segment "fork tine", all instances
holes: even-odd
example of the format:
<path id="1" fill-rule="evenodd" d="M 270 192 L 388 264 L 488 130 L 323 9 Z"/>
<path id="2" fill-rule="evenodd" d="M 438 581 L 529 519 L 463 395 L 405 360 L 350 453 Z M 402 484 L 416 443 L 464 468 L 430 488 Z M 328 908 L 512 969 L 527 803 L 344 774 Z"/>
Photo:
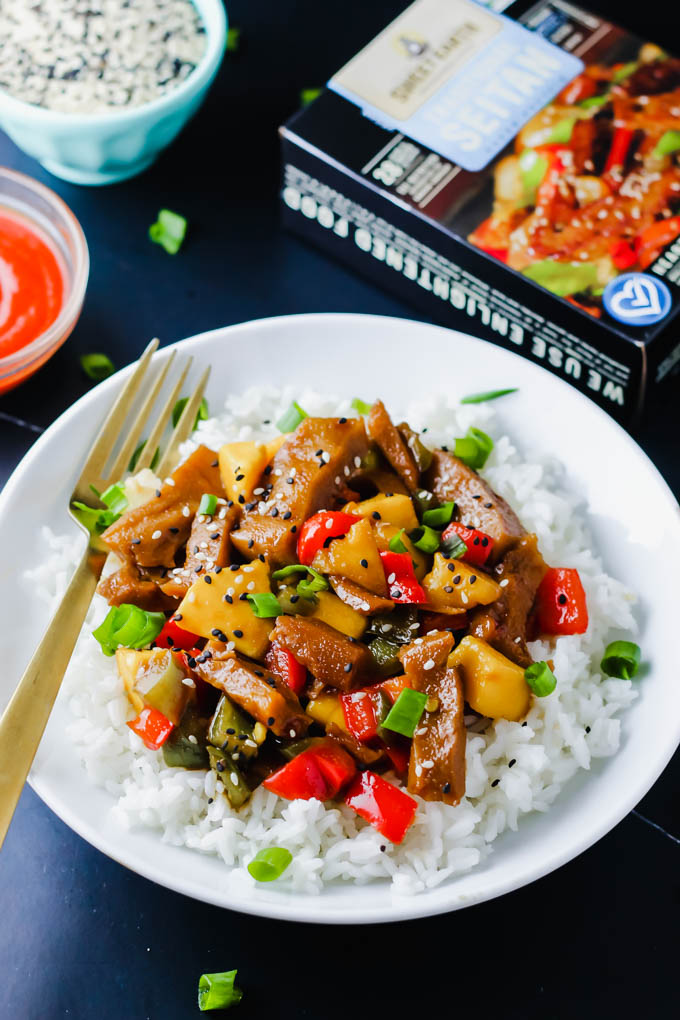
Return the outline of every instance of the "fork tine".
<path id="1" fill-rule="evenodd" d="M 122 447 L 113 464 L 107 471 L 108 478 L 113 482 L 119 479 L 124 473 L 137 446 L 142 430 L 160 392 L 177 352 L 173 350 L 154 382 L 134 422 Z"/>
<path id="2" fill-rule="evenodd" d="M 151 359 L 159 344 L 159 340 L 155 337 L 147 346 L 130 377 L 116 399 L 101 427 L 91 448 L 75 488 L 75 493 L 79 498 L 91 501 L 92 497 L 89 488 L 89 483 L 96 479 L 101 480 L 103 468 L 119 435 L 124 421 L 149 365 Z"/>
<path id="3" fill-rule="evenodd" d="M 210 373 L 210 367 L 207 367 L 193 393 L 187 402 L 173 432 L 166 450 L 157 469 L 158 474 L 162 479 L 173 466 L 179 446 L 192 433 L 194 423 L 207 383 Z"/>
<path id="4" fill-rule="evenodd" d="M 137 462 L 136 471 L 149 467 L 173 409 L 179 397 L 186 378 L 192 363 L 193 358 L 188 358 L 182 371 L 166 401 L 146 442 L 142 452 Z"/>

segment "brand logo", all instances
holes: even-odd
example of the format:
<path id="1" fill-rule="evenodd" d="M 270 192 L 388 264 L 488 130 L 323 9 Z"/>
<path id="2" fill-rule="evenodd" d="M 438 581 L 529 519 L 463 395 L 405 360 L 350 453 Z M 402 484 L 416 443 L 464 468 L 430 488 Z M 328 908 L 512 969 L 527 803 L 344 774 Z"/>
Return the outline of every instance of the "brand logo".
<path id="1" fill-rule="evenodd" d="M 671 293 L 665 283 L 648 274 L 635 272 L 620 275 L 607 285 L 603 294 L 603 302 L 606 309 L 613 318 L 627 325 L 646 326 L 660 321 L 669 313 L 672 302 Z"/>

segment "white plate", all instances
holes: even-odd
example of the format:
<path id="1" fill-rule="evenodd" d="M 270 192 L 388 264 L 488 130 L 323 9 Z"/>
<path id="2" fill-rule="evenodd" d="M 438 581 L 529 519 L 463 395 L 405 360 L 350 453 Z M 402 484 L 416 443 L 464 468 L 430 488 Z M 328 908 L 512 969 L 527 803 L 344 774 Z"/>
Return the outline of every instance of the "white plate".
<path id="1" fill-rule="evenodd" d="M 379 395 L 389 404 L 432 389 L 448 388 L 456 394 L 515 385 L 521 392 L 497 404 L 501 424 L 520 445 L 554 452 L 566 464 L 571 482 L 589 503 L 593 535 L 608 570 L 639 593 L 642 650 L 649 667 L 639 681 L 640 698 L 623 714 L 621 751 L 570 782 L 547 814 L 524 817 L 517 833 L 507 833 L 496 841 L 493 854 L 475 870 L 424 894 L 393 900 L 387 884 L 333 886 L 317 896 L 302 896 L 265 888 L 237 894 L 222 889 L 225 866 L 216 858 L 163 844 L 154 833 L 125 833 L 107 818 L 112 801 L 104 791 L 91 787 L 64 732 L 68 712 L 59 704 L 54 711 L 31 773 L 31 784 L 38 794 L 67 824 L 104 853 L 142 875 L 195 898 L 245 912 L 284 919 L 334 923 L 376 922 L 425 916 L 480 902 L 523 886 L 575 857 L 616 825 L 644 795 L 666 765 L 680 739 L 680 686 L 677 679 L 677 579 L 680 575 L 680 521 L 676 500 L 645 454 L 614 421 L 574 389 L 519 356 L 462 334 L 411 321 L 360 315 L 319 314 L 274 318 L 219 329 L 176 344 L 200 365 L 212 364 L 208 397 L 213 408 L 221 407 L 225 394 L 256 383 L 287 382 L 345 395 Z M 91 390 L 52 425 L 19 465 L 0 498 L 0 533 L 3 537 L 0 594 L 4 665 L 0 677 L 0 706 L 6 702 L 46 622 L 45 610 L 15 581 L 20 572 L 35 563 L 39 527 L 48 521 L 57 532 L 69 529 L 66 502 L 89 442 L 126 374 L 127 369 Z"/>

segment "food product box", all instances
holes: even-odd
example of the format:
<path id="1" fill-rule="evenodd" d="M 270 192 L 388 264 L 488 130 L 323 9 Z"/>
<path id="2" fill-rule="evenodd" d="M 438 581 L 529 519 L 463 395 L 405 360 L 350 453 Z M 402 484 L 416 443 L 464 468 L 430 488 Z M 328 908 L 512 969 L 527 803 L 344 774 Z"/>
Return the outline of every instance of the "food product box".
<path id="1" fill-rule="evenodd" d="M 680 61 L 656 46 L 565 0 L 516 1 L 500 13 L 472 0 L 417 0 L 332 78 L 319 97 L 281 128 L 283 155 L 282 206 L 287 226 L 413 304 L 435 320 L 513 349 L 569 381 L 625 423 L 632 424 L 654 391 L 680 362 L 678 319 L 680 289 Z"/>

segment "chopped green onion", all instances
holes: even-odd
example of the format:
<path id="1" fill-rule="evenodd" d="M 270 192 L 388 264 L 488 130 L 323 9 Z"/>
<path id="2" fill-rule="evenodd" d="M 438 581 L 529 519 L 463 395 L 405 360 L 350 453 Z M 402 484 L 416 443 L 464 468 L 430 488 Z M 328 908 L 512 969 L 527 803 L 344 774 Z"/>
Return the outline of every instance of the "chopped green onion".
<path id="1" fill-rule="evenodd" d="M 636 675 L 640 664 L 641 650 L 638 645 L 629 641 L 620 640 L 610 643 L 606 648 L 601 663 L 601 669 L 606 675 L 625 679 L 630 679 Z"/>
<path id="2" fill-rule="evenodd" d="M 260 850 L 247 866 L 248 871 L 257 882 L 268 882 L 279 878 L 292 861 L 293 857 L 289 850 L 279 847 L 274 847 Z"/>
<path id="3" fill-rule="evenodd" d="M 132 604 L 123 603 L 110 609 L 103 622 L 93 632 L 93 636 L 100 644 L 105 655 L 112 656 L 118 647 L 142 648 L 150 645 L 160 632 L 165 623 L 165 615 L 160 612 L 148 612 Z"/>
<path id="4" fill-rule="evenodd" d="M 384 728 L 389 729 L 408 737 L 412 737 L 423 713 L 427 699 L 427 694 L 406 687 L 402 691 L 382 724 Z"/>
<path id="5" fill-rule="evenodd" d="M 680 149 L 680 131 L 676 130 L 667 130 L 661 137 L 654 149 L 652 155 L 656 157 L 662 157 L 673 153 Z"/>
<path id="6" fill-rule="evenodd" d="M 523 194 L 522 205 L 531 205 L 535 204 L 536 193 L 548 170 L 548 162 L 546 158 L 540 155 L 533 149 L 526 149 L 519 155 L 519 171 Z"/>
<path id="7" fill-rule="evenodd" d="M 412 499 L 416 506 L 418 512 L 420 516 L 429 509 L 437 508 L 438 502 L 433 493 L 421 488 L 412 495 Z"/>
<path id="8" fill-rule="evenodd" d="M 613 82 L 617 83 L 617 84 L 625 80 L 635 72 L 638 66 L 638 61 L 631 61 L 631 62 L 624 64 L 619 70 L 615 72 L 612 78 Z"/>
<path id="9" fill-rule="evenodd" d="M 102 353 L 89 353 L 80 356 L 80 363 L 83 370 L 89 378 L 97 381 L 101 381 L 115 372 L 115 366 L 109 357 Z"/>
<path id="10" fill-rule="evenodd" d="M 241 31 L 240 27 L 229 27 L 227 34 L 226 47 L 226 52 L 237 52 L 239 48 L 240 42 Z"/>
<path id="11" fill-rule="evenodd" d="M 598 107 L 606 104 L 610 100 L 610 95 L 608 92 L 598 96 L 589 97 L 581 101 L 578 106 L 585 109 Z"/>
<path id="12" fill-rule="evenodd" d="M 518 388 L 514 387 L 502 389 L 473 393 L 462 398 L 460 404 L 475 404 L 493 400 L 512 393 L 517 392 Z"/>
<path id="13" fill-rule="evenodd" d="M 290 406 L 276 423 L 276 426 L 281 433 L 289 433 L 294 431 L 298 426 L 308 415 L 300 406 L 296 401 L 292 401 Z"/>
<path id="14" fill-rule="evenodd" d="M 311 578 L 302 579 L 298 584 L 296 590 L 303 598 L 310 599 L 314 599 L 316 592 L 326 590 L 330 587 L 325 577 L 309 566 L 308 571 Z"/>
<path id="15" fill-rule="evenodd" d="M 312 103 L 322 92 L 322 88 L 318 87 L 313 88 L 305 88 L 300 91 L 300 105 L 304 107 Z"/>
<path id="16" fill-rule="evenodd" d="M 293 564 L 280 569 L 272 573 L 272 579 L 277 580 L 283 579 L 295 573 L 303 572 L 311 576 L 311 580 L 307 578 L 300 581 L 297 586 L 297 593 L 306 598 L 314 598 L 316 592 L 329 589 L 329 585 L 325 578 L 317 571 L 314 568 L 300 564 Z"/>
<path id="17" fill-rule="evenodd" d="M 119 484 L 113 484 L 101 493 L 100 498 L 107 508 L 119 517 L 128 507 L 128 500 L 123 487 Z"/>
<path id="18" fill-rule="evenodd" d="M 467 545 L 457 533 L 454 532 L 442 540 L 441 547 L 442 552 L 448 559 L 461 559 L 467 551 Z"/>
<path id="19" fill-rule="evenodd" d="M 172 413 L 172 426 L 176 426 L 189 399 L 188 397 L 182 397 L 175 403 Z M 196 430 L 200 420 L 206 420 L 208 417 L 208 405 L 204 396 L 199 406 L 192 431 Z"/>
<path id="20" fill-rule="evenodd" d="M 571 139 L 576 118 L 565 118 L 554 125 L 547 137 L 544 140 L 542 144 L 567 144 Z"/>
<path id="21" fill-rule="evenodd" d="M 408 550 L 401 537 L 404 533 L 405 529 L 401 528 L 398 533 L 391 538 L 389 542 L 389 550 L 398 553 L 406 553 Z"/>
<path id="22" fill-rule="evenodd" d="M 135 450 L 131 458 L 127 468 L 128 472 L 133 472 L 137 465 L 139 459 L 146 445 L 146 440 L 143 440 Z M 160 448 L 157 447 L 151 460 L 150 464 L 150 468 L 153 472 L 159 461 L 160 457 Z"/>
<path id="23" fill-rule="evenodd" d="M 370 411 L 372 405 L 368 403 L 357 397 L 352 400 L 351 405 L 353 409 L 357 411 L 361 415 L 367 415 Z"/>
<path id="24" fill-rule="evenodd" d="M 557 682 L 556 678 L 547 663 L 543 661 L 532 663 L 525 671 L 525 680 L 533 692 L 538 697 L 543 697 L 549 695 L 555 690 Z"/>
<path id="25" fill-rule="evenodd" d="M 276 596 L 270 593 L 254 593 L 247 595 L 247 599 L 250 604 L 255 616 L 259 618 L 271 618 L 283 615 L 283 610 L 279 601 Z"/>
<path id="26" fill-rule="evenodd" d="M 489 436 L 481 430 L 471 426 L 464 437 L 455 438 L 454 454 L 472 469 L 479 470 L 484 466 L 493 448 L 493 442 Z"/>
<path id="27" fill-rule="evenodd" d="M 199 979 L 198 996 L 198 1006 L 201 1011 L 206 1011 L 218 1009 L 226 1009 L 238 1004 L 243 996 L 242 991 L 234 985 L 237 969 L 232 971 L 208 974 L 202 974 Z"/>
<path id="28" fill-rule="evenodd" d="M 187 226 L 187 220 L 179 214 L 167 209 L 161 209 L 158 214 L 157 221 L 149 227 L 149 236 L 152 241 L 162 246 L 168 254 L 174 255 L 180 250 L 186 234 Z"/>
<path id="29" fill-rule="evenodd" d="M 200 515 L 213 516 L 217 508 L 218 497 L 213 494 L 203 493 L 199 505 L 197 513 Z"/>
<path id="30" fill-rule="evenodd" d="M 439 548 L 440 542 L 440 534 L 429 526 L 424 525 L 412 530 L 409 534 L 409 538 L 415 547 L 426 553 L 433 553 Z"/>
<path id="31" fill-rule="evenodd" d="M 423 511 L 422 524 L 431 527 L 441 529 L 450 523 L 455 506 L 455 501 L 450 501 L 439 507 Z"/>
<path id="32" fill-rule="evenodd" d="M 75 501 L 72 504 L 74 516 L 81 522 L 91 535 L 101 535 L 119 516 L 109 510 L 103 510 L 90 507 L 81 502 Z"/>

